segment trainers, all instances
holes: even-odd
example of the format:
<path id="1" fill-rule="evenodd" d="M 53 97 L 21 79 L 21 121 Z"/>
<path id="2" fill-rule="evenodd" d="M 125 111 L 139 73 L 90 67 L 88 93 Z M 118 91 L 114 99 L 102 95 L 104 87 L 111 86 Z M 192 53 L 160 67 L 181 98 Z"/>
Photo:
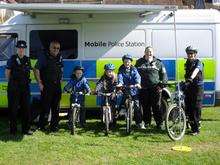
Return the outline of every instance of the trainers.
<path id="1" fill-rule="evenodd" d="M 144 124 L 140 123 L 141 124 L 137 124 L 137 127 L 140 129 L 146 129 Z"/>
<path id="2" fill-rule="evenodd" d="M 200 134 L 199 133 L 197 130 L 196 132 L 192 132 L 191 134 L 192 136 L 196 136 Z"/>
<path id="3" fill-rule="evenodd" d="M 164 129 L 162 128 L 162 124 L 159 124 L 155 127 L 159 130 L 160 130 Z"/>
<path id="4" fill-rule="evenodd" d="M 145 127 L 146 129 L 151 127 L 151 124 L 147 123 L 146 122 Z"/>

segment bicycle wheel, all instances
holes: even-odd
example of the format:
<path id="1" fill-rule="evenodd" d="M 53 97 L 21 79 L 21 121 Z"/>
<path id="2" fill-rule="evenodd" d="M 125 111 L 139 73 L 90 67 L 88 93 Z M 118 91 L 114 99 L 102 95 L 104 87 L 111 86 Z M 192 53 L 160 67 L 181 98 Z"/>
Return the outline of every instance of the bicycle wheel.
<path id="1" fill-rule="evenodd" d="M 129 135 L 131 131 L 132 119 L 132 106 L 133 108 L 132 103 L 133 102 L 129 102 L 128 105 L 127 113 L 126 122 L 126 131 Z"/>
<path id="2" fill-rule="evenodd" d="M 176 141 L 182 139 L 185 133 L 186 127 L 186 118 L 184 110 L 180 107 L 175 104 L 174 104 L 170 106 L 168 110 L 165 122 L 168 135 L 173 141 Z"/>
<path id="3" fill-rule="evenodd" d="M 77 109 L 75 106 L 73 109 L 72 116 L 71 129 L 71 134 L 74 135 L 75 133 L 76 124 L 77 114 Z"/>
<path id="4" fill-rule="evenodd" d="M 109 115 L 112 115 L 108 112 L 110 112 L 110 107 L 106 107 L 102 110 L 104 111 L 104 116 L 105 120 L 104 118 L 105 126 L 105 135 L 108 135 L 109 131 L 110 117 Z"/>

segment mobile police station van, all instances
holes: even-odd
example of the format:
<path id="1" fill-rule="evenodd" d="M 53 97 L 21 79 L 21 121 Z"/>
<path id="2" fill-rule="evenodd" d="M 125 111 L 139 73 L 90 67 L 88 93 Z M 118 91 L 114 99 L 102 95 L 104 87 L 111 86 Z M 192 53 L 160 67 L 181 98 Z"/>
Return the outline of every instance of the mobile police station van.
<path id="1" fill-rule="evenodd" d="M 124 54 L 130 54 L 136 59 L 143 56 L 145 47 L 149 45 L 153 46 L 155 50 L 155 56 L 161 59 L 165 65 L 168 75 L 170 81 L 180 80 L 184 79 L 185 48 L 190 45 L 198 48 L 198 56 L 203 62 L 205 67 L 204 74 L 205 85 L 204 104 L 211 106 L 215 104 L 215 100 L 219 98 L 220 86 L 219 79 L 220 81 L 220 15 L 219 11 L 211 9 L 198 10 L 186 9 L 178 9 L 174 6 L 136 5 L 73 4 L 72 4 L 1 4 L 0 9 L 6 9 L 19 11 L 20 12 L 8 20 L 0 26 L 0 107 L 7 107 L 7 81 L 4 73 L 7 59 L 15 52 L 15 44 L 17 40 L 25 40 L 28 46 L 26 51 L 26 55 L 31 56 L 33 66 L 36 61 L 37 57 L 43 54 L 47 49 L 49 41 L 53 39 L 60 41 L 61 45 L 61 51 L 64 61 L 63 86 L 68 80 L 75 65 L 82 65 L 85 69 L 85 76 L 89 79 L 90 85 L 94 90 L 96 80 L 103 74 L 103 70 L 104 64 L 111 62 L 118 68 L 122 63 L 121 58 Z M 39 89 L 32 72 L 31 94 L 32 98 L 40 96 Z M 95 96 L 86 96 L 86 107 L 96 107 L 98 100 Z M 69 107 L 69 94 L 62 94 L 61 107 Z"/>

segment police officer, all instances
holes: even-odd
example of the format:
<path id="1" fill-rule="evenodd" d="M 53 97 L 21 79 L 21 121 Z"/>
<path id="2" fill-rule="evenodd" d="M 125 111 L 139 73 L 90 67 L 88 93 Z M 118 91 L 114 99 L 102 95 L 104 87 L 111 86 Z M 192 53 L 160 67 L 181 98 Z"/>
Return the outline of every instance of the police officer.
<path id="1" fill-rule="evenodd" d="M 164 66 L 160 60 L 153 56 L 153 47 L 149 46 L 145 48 L 145 54 L 142 58 L 138 59 L 135 66 L 136 66 L 141 77 L 141 84 L 142 88 L 140 92 L 140 100 L 143 110 L 143 119 L 145 123 L 146 128 L 147 127 L 151 125 L 151 118 L 152 114 L 151 109 L 152 108 L 154 119 L 156 123 L 158 129 L 161 129 L 162 123 L 162 115 L 163 115 L 160 108 L 161 102 L 161 96 L 163 84 L 167 82 L 167 77 L 166 70 Z"/>
<path id="2" fill-rule="evenodd" d="M 50 127 L 50 131 L 55 132 L 59 130 L 58 126 L 59 118 L 59 105 L 61 97 L 61 82 L 63 70 L 63 65 L 62 58 L 59 52 L 60 52 L 60 43 L 57 41 L 51 41 L 49 47 L 49 52 L 46 53 L 40 56 L 36 64 L 34 69 L 35 77 L 39 85 L 43 107 L 43 109 L 40 115 L 39 122 L 39 126 L 41 130 L 45 130 L 45 126 L 47 125 L 48 117 L 50 110 L 52 115 L 51 118 Z"/>
<path id="3" fill-rule="evenodd" d="M 11 57 L 7 62 L 6 71 L 5 71 L 8 82 L 7 94 L 8 98 L 9 115 L 10 125 L 10 133 L 14 135 L 16 134 L 17 130 L 17 116 L 18 110 L 20 107 L 21 113 L 21 117 L 22 117 L 21 121 L 22 125 L 22 133 L 25 134 L 30 135 L 33 133 L 30 129 L 30 90 L 29 86 L 30 80 L 30 74 L 31 66 L 30 59 L 26 56 L 25 55 L 26 42 L 22 40 L 18 40 L 16 45 L 17 49 L 17 54 L 11 56 Z"/>
<path id="4" fill-rule="evenodd" d="M 196 135 L 199 134 L 200 130 L 199 131 L 200 124 L 199 124 L 201 117 L 201 113 L 203 94 L 203 90 L 204 92 L 203 85 L 203 64 L 200 60 L 196 58 L 197 53 L 197 49 L 193 48 L 192 46 L 188 46 L 185 50 L 187 55 L 187 60 L 185 64 L 185 78 L 186 82 L 185 95 L 185 99 L 186 113 L 189 117 L 192 133 L 192 135 Z"/>

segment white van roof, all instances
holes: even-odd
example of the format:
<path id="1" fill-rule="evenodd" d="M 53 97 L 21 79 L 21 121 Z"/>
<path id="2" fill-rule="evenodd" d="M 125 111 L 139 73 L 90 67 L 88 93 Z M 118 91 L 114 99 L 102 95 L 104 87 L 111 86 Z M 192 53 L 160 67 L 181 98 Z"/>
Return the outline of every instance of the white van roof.
<path id="1" fill-rule="evenodd" d="M 0 4 L 0 9 L 6 9 L 19 11 L 27 13 L 52 13 L 56 14 L 75 13 L 143 13 L 152 11 L 171 10 L 176 10 L 178 6 L 172 5 L 165 5 L 167 6 L 161 5 L 130 5 L 102 4 L 71 4 L 51 3 L 30 3 L 26 4 Z"/>

